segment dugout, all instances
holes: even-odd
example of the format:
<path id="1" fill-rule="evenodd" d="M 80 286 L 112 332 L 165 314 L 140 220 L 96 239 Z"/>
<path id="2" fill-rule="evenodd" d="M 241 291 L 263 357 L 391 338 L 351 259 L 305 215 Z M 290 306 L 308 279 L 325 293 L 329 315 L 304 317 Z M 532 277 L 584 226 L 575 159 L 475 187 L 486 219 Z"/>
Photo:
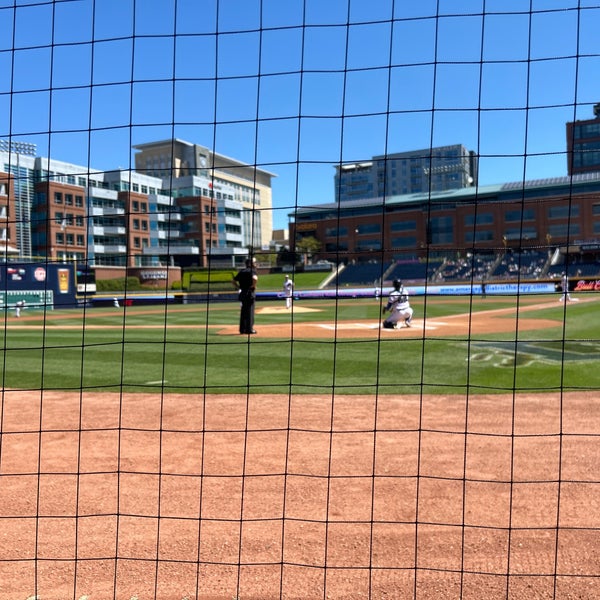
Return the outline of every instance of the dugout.
<path id="1" fill-rule="evenodd" d="M 25 263 L 10 262 L 0 264 L 0 302 L 4 309 L 14 308 L 17 302 L 24 301 L 27 308 L 44 308 L 48 309 L 61 308 L 71 308 L 77 306 L 75 270 L 73 264 L 63 263 Z"/>

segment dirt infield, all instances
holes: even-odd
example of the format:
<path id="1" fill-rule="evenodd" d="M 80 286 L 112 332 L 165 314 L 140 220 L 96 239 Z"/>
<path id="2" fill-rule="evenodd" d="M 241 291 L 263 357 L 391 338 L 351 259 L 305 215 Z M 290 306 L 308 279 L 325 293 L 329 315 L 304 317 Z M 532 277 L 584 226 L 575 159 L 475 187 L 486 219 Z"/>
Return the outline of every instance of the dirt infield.
<path id="1" fill-rule="evenodd" d="M 405 598 L 434 599 L 590 599 L 600 597 L 600 482 L 598 477 L 600 420 L 596 393 L 454 397 L 386 396 L 199 396 L 5 391 L 3 396 L 0 456 L 0 599 L 21 600 L 38 595 L 41 600 L 98 599 L 224 600 Z"/>
<path id="2" fill-rule="evenodd" d="M 108 394 L 92 391 L 3 391 L 0 418 L 0 600 L 81 600 L 172 600 L 369 599 L 470 600 L 595 599 L 600 597 L 600 416 L 596 393 L 547 393 L 543 395 L 399 396 L 213 395 Z M 507 309 L 413 321 L 412 329 L 381 330 L 379 322 L 292 322 L 286 326 L 261 324 L 261 308 L 256 312 L 259 337 L 351 337 L 461 335 L 560 327 L 563 321 L 528 318 L 527 312 L 552 305 L 548 303 Z M 215 326 L 220 335 L 239 335 L 233 326 Z M 9 327 L 36 326 L 25 318 Z"/>
<path id="3" fill-rule="evenodd" d="M 296 320 L 292 317 L 288 323 L 280 324 L 260 324 L 260 314 L 289 313 L 285 308 L 276 308 L 270 307 L 257 310 L 256 327 L 261 337 L 306 338 L 377 338 L 383 336 L 388 337 L 392 335 L 409 337 L 446 336 L 465 336 L 477 334 L 511 332 L 562 327 L 562 321 L 557 320 L 526 318 L 528 312 L 557 305 L 555 301 L 520 307 L 518 312 L 512 308 L 507 308 L 445 316 L 439 319 L 425 319 L 414 317 L 411 328 L 401 327 L 395 330 L 381 329 L 381 321 L 346 321 L 330 322 L 302 321 L 301 316 Z M 238 325 L 216 326 L 219 333 L 225 335 L 239 335 Z M 305 307 L 298 307 L 294 309 L 299 315 L 312 310 Z"/>

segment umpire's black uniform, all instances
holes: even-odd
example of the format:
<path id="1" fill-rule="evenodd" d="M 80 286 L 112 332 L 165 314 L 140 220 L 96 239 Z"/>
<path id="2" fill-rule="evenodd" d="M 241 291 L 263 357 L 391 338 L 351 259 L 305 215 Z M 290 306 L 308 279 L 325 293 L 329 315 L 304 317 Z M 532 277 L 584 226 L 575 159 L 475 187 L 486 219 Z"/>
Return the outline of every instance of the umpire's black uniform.
<path id="1" fill-rule="evenodd" d="M 256 285 L 258 277 L 254 265 L 254 259 L 247 259 L 245 268 L 239 271 L 234 278 L 234 283 L 239 289 L 239 298 L 241 303 L 240 318 L 240 326 L 239 328 L 240 334 L 255 334 L 254 325 L 254 310 Z"/>

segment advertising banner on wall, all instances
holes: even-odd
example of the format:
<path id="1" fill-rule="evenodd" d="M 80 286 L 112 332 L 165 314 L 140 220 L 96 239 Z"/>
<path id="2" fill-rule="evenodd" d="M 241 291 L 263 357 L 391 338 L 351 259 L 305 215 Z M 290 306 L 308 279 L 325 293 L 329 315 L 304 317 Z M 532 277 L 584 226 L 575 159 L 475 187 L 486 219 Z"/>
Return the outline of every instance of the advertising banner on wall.
<path id="1" fill-rule="evenodd" d="M 320 290 L 294 290 L 294 298 L 357 298 L 387 296 L 391 291 L 392 287 L 345 288 L 332 288 Z M 485 295 L 509 295 L 554 293 L 557 289 L 553 282 L 526 283 L 514 282 L 516 283 L 487 283 L 485 291 Z M 409 294 L 414 296 L 427 295 L 442 295 L 446 296 L 469 295 L 481 295 L 483 292 L 480 284 L 459 284 L 455 285 L 436 285 L 426 286 L 422 285 L 406 286 Z M 258 292 L 256 297 L 271 298 L 284 298 L 284 292 Z"/>
<path id="2" fill-rule="evenodd" d="M 24 302 L 27 307 L 47 308 L 48 309 L 73 307 L 77 306 L 76 291 L 75 269 L 72 264 L 62 263 L 5 263 L 0 265 L 0 305 L 5 308 L 16 306 L 18 302 Z"/>

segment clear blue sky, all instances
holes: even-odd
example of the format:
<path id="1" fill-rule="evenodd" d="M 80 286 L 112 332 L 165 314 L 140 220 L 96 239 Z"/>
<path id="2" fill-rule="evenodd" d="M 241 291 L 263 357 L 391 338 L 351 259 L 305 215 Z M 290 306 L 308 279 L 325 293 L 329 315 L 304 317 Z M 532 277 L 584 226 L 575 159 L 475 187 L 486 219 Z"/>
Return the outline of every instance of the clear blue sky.
<path id="1" fill-rule="evenodd" d="M 273 182 L 275 227 L 284 227 L 294 206 L 334 201 L 333 164 L 368 159 L 375 155 L 459 143 L 480 154 L 480 185 L 566 175 L 566 121 L 592 117 L 592 105 L 600 101 L 600 0 L 266 0 L 0 0 L 0 137 L 38 143 L 38 154 L 99 169 L 131 166 L 131 145 L 173 136 L 213 148 L 218 152 L 257 165 L 278 175 Z"/>

